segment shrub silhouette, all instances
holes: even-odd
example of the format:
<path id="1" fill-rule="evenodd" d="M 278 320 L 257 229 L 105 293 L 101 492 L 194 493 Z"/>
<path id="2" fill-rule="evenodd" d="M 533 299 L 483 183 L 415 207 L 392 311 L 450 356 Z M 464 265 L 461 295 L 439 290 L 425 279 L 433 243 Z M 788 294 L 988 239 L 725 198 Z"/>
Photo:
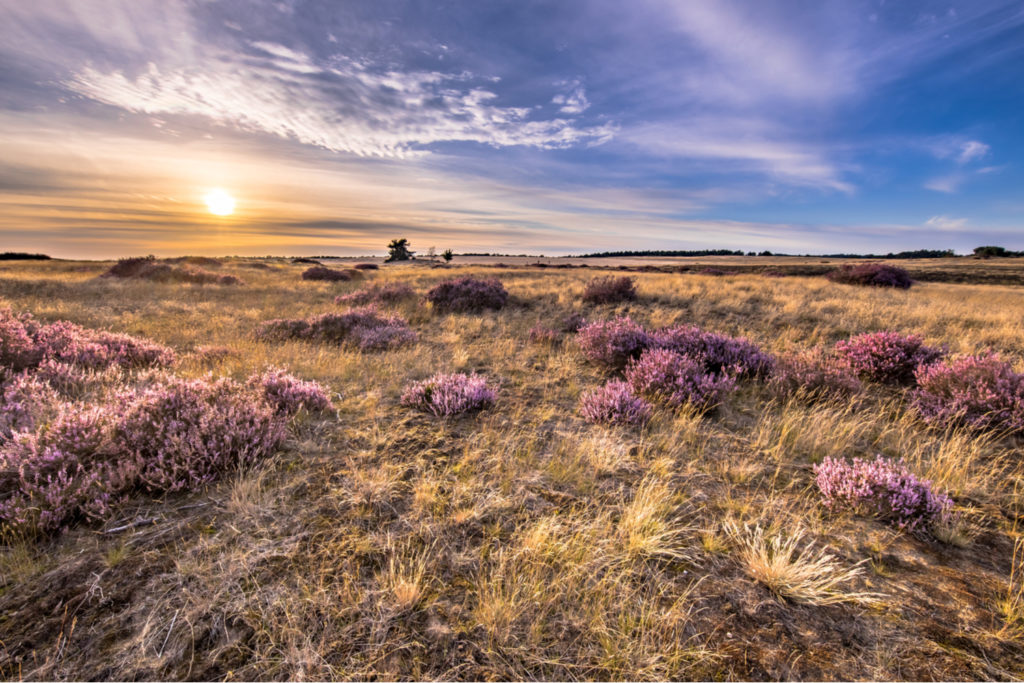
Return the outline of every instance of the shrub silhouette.
<path id="1" fill-rule="evenodd" d="M 844 265 L 826 274 L 826 278 L 833 282 L 853 285 L 907 289 L 911 288 L 913 281 L 905 269 L 881 263 L 864 263 L 856 265 Z"/>
<path id="2" fill-rule="evenodd" d="M 582 300 L 587 303 L 600 304 L 617 303 L 636 300 L 637 296 L 634 279 L 630 277 L 622 277 L 606 276 L 590 280 L 585 287 Z"/>

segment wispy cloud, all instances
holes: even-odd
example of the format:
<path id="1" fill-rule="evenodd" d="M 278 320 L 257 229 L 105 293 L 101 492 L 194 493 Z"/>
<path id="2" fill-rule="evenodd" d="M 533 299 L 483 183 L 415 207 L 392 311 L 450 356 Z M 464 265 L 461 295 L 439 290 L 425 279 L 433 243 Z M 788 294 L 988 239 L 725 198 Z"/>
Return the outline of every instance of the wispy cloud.
<path id="1" fill-rule="evenodd" d="M 964 218 L 956 218 L 945 215 L 936 215 L 925 221 L 925 225 L 938 230 L 951 231 L 960 231 L 967 227 L 968 223 L 968 219 Z"/>
<path id="2" fill-rule="evenodd" d="M 367 156 L 404 157 L 424 152 L 432 144 L 444 142 L 475 142 L 495 147 L 524 146 L 546 149 L 565 148 L 584 143 L 601 143 L 613 137 L 614 124 L 580 125 L 569 117 L 539 117 L 531 107 L 501 106 L 498 95 L 480 83 L 483 79 L 467 73 L 387 70 L 337 54 L 321 65 L 307 55 L 281 45 L 259 42 L 253 44 L 256 54 L 241 56 L 223 53 L 205 61 L 203 67 L 165 69 L 151 62 L 145 72 L 133 77 L 120 70 L 102 71 L 91 66 L 80 69 L 64 83 L 76 93 L 129 111 L 157 115 L 187 115 L 204 117 L 216 123 L 270 134 L 331 150 Z M 581 89 L 563 102 L 562 113 L 577 113 L 585 108 Z"/>

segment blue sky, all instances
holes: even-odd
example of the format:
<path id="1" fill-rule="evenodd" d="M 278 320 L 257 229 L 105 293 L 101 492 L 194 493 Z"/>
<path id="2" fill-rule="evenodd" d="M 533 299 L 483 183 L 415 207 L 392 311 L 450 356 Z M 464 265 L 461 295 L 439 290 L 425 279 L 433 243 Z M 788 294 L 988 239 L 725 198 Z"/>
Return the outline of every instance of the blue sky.
<path id="1" fill-rule="evenodd" d="M 1024 250 L 1024 4 L 991 2 L 715 2 L 654 0 L 406 2 L 402 1 L 152 2 L 145 0 L 0 2 L 0 229 L 6 247 L 70 256 L 155 254 L 380 253 L 391 238 L 405 235 L 418 248 L 558 254 L 610 249 L 718 248 L 820 253 L 1002 245 Z M 207 213 L 201 198 L 215 186 L 237 197 L 237 213 L 220 219 Z"/>

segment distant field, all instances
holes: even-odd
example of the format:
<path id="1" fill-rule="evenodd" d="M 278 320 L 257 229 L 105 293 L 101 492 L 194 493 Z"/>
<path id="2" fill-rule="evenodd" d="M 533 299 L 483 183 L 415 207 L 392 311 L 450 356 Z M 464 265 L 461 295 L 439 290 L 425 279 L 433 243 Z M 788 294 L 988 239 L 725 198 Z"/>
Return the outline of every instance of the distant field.
<path id="1" fill-rule="evenodd" d="M 774 355 L 833 345 L 856 334 L 886 330 L 922 335 L 925 344 L 963 355 L 992 349 L 1024 369 L 1024 259 L 898 261 L 920 281 L 907 291 L 849 287 L 817 277 L 766 277 L 760 274 L 811 275 L 848 260 L 764 257 L 584 259 L 457 257 L 451 266 L 436 269 L 424 262 L 388 265 L 350 282 L 304 282 L 307 265 L 281 260 L 229 259 L 200 266 L 245 281 L 237 286 L 179 284 L 99 278 L 111 262 L 0 262 L 0 303 L 47 323 L 58 320 L 153 339 L 177 352 L 176 376 L 245 378 L 273 364 L 330 389 L 336 410 L 324 415 L 300 414 L 281 452 L 196 490 L 156 496 L 138 492 L 106 520 L 77 523 L 57 538 L 9 539 L 0 548 L 0 676 L 11 679 L 900 679 L 1019 679 L 1024 676 L 1024 441 L 1017 435 L 927 426 L 912 409 L 907 388 L 868 382 L 855 397 L 814 403 L 773 393 L 764 377 L 747 379 L 712 413 L 659 408 L 644 427 L 604 427 L 586 423 L 579 411 L 581 395 L 617 375 L 585 360 L 572 333 L 532 343 L 529 330 L 539 324 L 555 328 L 574 311 L 593 321 L 627 315 L 651 329 L 684 324 L 750 340 Z M 911 533 L 865 515 L 823 507 L 812 468 L 827 456 L 874 458 L 904 458 L 909 469 L 953 497 L 956 523 Z M 347 346 L 255 339 L 261 321 L 344 311 L 333 298 L 381 283 L 407 283 L 418 295 L 384 308 L 408 321 L 419 339 L 394 351 L 366 352 Z M 440 371 L 483 374 L 498 391 L 493 408 L 461 417 L 439 418 L 400 404 L 406 386 Z M 465 275 L 501 279 L 511 298 L 501 311 L 441 314 L 424 303 L 423 295 L 442 279 Z M 639 299 L 619 304 L 583 304 L 584 286 L 606 268 L 633 270 Z M 764 578 L 773 561 L 838 581 L 802 599 Z M 778 550 L 787 539 L 796 545 L 791 556 Z M 329 260 L 331 268 L 368 260 Z"/>

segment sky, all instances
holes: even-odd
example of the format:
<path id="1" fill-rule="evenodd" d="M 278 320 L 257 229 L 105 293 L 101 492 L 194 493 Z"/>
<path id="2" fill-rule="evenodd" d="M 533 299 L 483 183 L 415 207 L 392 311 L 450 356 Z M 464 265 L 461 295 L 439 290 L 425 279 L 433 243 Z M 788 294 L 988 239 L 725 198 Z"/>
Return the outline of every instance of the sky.
<path id="1" fill-rule="evenodd" d="M 1024 250 L 1024 2 L 621 0 L 244 0 L 0 0 L 0 248 L 84 259 L 134 255 L 379 254 L 397 236 L 409 239 L 413 249 L 558 255 L 608 250 L 721 248 L 795 253 L 884 252 L 923 248 L 965 251 L 986 243 Z M 214 216 L 203 199 L 216 188 L 236 199 L 232 215 Z"/>

